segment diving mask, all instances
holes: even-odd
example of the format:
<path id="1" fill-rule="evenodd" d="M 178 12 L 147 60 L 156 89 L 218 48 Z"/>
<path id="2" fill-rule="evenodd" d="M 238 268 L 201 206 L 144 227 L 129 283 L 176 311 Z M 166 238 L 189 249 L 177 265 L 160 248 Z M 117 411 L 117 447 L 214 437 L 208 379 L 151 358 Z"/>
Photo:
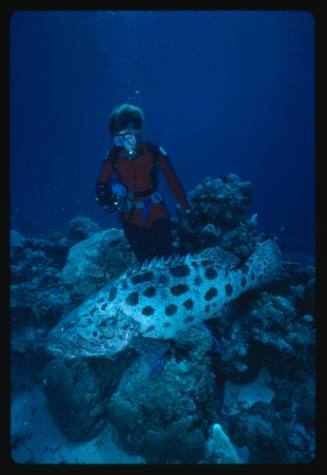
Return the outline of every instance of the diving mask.
<path id="1" fill-rule="evenodd" d="M 134 131 L 129 131 L 125 133 L 120 133 L 116 135 L 113 137 L 113 141 L 114 145 L 120 147 L 124 147 L 128 149 L 135 147 L 139 141 L 140 134 L 138 132 Z"/>

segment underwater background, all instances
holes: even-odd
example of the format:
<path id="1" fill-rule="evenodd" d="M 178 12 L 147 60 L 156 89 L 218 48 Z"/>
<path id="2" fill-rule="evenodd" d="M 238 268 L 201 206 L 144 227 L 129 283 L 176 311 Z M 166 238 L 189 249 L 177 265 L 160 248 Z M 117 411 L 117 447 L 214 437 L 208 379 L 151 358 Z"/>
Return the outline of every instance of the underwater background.
<path id="1" fill-rule="evenodd" d="M 315 283 L 315 19 L 306 11 L 23 11 L 13 14 L 10 23 L 10 183 L 12 366 L 12 455 L 15 461 L 27 463 L 306 463 L 315 457 L 314 291 Z M 272 286 L 238 302 L 227 325 L 211 327 L 216 342 L 215 351 L 207 353 L 212 341 L 195 329 L 188 357 L 179 350 L 154 373 L 155 380 L 146 377 L 149 363 L 129 354 L 114 363 L 110 361 L 52 359 L 43 351 L 46 333 L 64 316 L 133 264 L 135 260 L 123 238 L 117 215 L 105 213 L 95 201 L 95 184 L 111 142 L 107 126 L 111 109 L 125 102 L 141 107 L 145 116 L 144 138 L 165 147 L 178 177 L 196 210 L 205 215 L 201 230 L 191 236 L 176 211 L 176 201 L 162 177 L 159 186 L 174 222 L 175 249 L 184 254 L 218 244 L 243 260 L 249 257 L 258 241 L 275 236 L 285 256 L 282 278 Z M 133 427 L 126 427 L 125 420 L 134 420 Z M 213 207 L 201 209 L 204 201 Z"/>

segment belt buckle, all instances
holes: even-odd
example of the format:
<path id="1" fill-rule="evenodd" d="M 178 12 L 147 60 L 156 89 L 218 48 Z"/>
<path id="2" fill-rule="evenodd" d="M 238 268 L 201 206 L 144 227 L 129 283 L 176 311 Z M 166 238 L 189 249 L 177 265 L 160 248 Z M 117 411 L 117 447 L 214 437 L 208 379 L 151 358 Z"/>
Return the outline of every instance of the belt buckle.
<path id="1" fill-rule="evenodd" d="M 154 203 L 152 204 L 157 204 L 161 202 L 161 196 L 159 192 L 157 191 L 151 195 L 151 201 Z"/>

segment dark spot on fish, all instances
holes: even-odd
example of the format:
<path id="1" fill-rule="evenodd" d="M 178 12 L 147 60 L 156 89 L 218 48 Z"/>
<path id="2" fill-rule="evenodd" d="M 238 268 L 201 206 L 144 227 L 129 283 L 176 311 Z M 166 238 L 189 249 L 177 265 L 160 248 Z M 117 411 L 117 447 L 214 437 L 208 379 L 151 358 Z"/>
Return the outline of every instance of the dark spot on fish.
<path id="1" fill-rule="evenodd" d="M 125 325 L 124 324 L 122 328 L 124 329 L 122 330 L 127 330 L 129 326 L 130 325 L 126 324 Z"/>
<path id="2" fill-rule="evenodd" d="M 208 267 L 205 271 L 205 276 L 209 279 L 214 279 L 217 275 L 217 274 L 216 270 L 211 267 Z"/>
<path id="3" fill-rule="evenodd" d="M 241 268 L 242 273 L 247 274 L 249 270 L 249 268 L 245 263 Z"/>
<path id="4" fill-rule="evenodd" d="M 179 284 L 172 287 L 170 288 L 171 292 L 174 296 L 178 296 L 182 294 L 183 293 L 187 292 L 189 289 L 189 287 L 187 285 L 183 284 Z"/>
<path id="5" fill-rule="evenodd" d="M 154 312 L 154 308 L 150 306 L 147 306 L 142 309 L 142 314 L 148 316 L 153 314 Z"/>
<path id="6" fill-rule="evenodd" d="M 66 330 L 73 327 L 74 326 L 74 322 L 70 322 L 65 324 L 65 328 Z M 91 322 L 92 324 L 92 319 Z"/>
<path id="7" fill-rule="evenodd" d="M 169 269 L 173 277 L 184 277 L 190 274 L 190 270 L 188 266 L 184 264 L 185 265 L 180 265 L 173 267 Z"/>
<path id="8" fill-rule="evenodd" d="M 127 296 L 126 301 L 127 304 L 132 305 L 134 306 L 138 304 L 139 298 L 138 292 L 132 292 Z"/>
<path id="9" fill-rule="evenodd" d="M 102 328 L 107 326 L 108 319 L 109 320 L 111 319 L 109 318 L 106 319 L 99 324 L 99 327 Z"/>
<path id="10" fill-rule="evenodd" d="M 109 304 L 104 304 L 101 306 L 101 310 L 106 310 L 106 309 L 108 305 Z"/>
<path id="11" fill-rule="evenodd" d="M 111 287 L 109 294 L 109 301 L 112 302 L 115 298 L 117 294 L 117 288 L 115 287 Z"/>
<path id="12" fill-rule="evenodd" d="M 152 325 L 145 330 L 147 332 L 149 332 L 155 329 L 155 326 Z"/>
<path id="13" fill-rule="evenodd" d="M 210 309 L 210 305 L 206 305 L 205 310 L 205 312 L 208 312 Z"/>
<path id="14" fill-rule="evenodd" d="M 97 336 L 98 332 L 97 331 L 93 331 L 93 336 Z"/>
<path id="15" fill-rule="evenodd" d="M 255 280 L 255 276 L 253 272 L 251 274 L 251 279 L 254 280 Z"/>
<path id="16" fill-rule="evenodd" d="M 169 280 L 167 276 L 168 275 L 162 274 L 161 274 L 158 280 L 159 283 L 164 285 L 168 284 Z"/>
<path id="17" fill-rule="evenodd" d="M 190 317 L 186 317 L 184 320 L 184 323 L 188 323 L 194 321 L 194 316 L 188 316 Z"/>
<path id="18" fill-rule="evenodd" d="M 163 328 L 164 326 L 166 328 L 171 326 L 171 323 L 167 322 L 163 324 Z"/>
<path id="19" fill-rule="evenodd" d="M 186 309 L 188 310 L 192 309 L 194 304 L 192 300 L 191 299 L 187 299 L 183 304 Z"/>
<path id="20" fill-rule="evenodd" d="M 206 259 L 202 261 L 202 265 L 205 266 L 211 265 L 215 263 L 214 262 L 212 259 Z"/>
<path id="21" fill-rule="evenodd" d="M 171 304 L 167 306 L 165 310 L 165 314 L 169 316 L 171 316 L 177 312 L 177 306 L 175 304 Z"/>
<path id="22" fill-rule="evenodd" d="M 90 311 L 90 315 L 92 315 L 96 312 L 96 308 L 94 308 Z"/>
<path id="23" fill-rule="evenodd" d="M 196 276 L 194 279 L 194 285 L 198 285 L 197 286 L 202 284 L 203 281 L 202 280 L 199 276 Z"/>
<path id="24" fill-rule="evenodd" d="M 194 261 L 193 260 L 192 265 L 194 268 L 195 269 L 197 270 L 199 267 L 198 263 Z"/>
<path id="25" fill-rule="evenodd" d="M 106 301 L 105 300 L 102 296 L 99 300 L 99 303 Z"/>
<path id="26" fill-rule="evenodd" d="M 205 296 L 205 300 L 210 300 L 216 296 L 217 294 L 217 289 L 213 287 L 211 288 L 206 292 Z"/>
<path id="27" fill-rule="evenodd" d="M 125 290 L 126 290 L 128 286 L 127 287 L 127 282 L 125 278 L 123 281 L 122 279 L 121 286 L 122 284 L 122 289 Z"/>
<path id="28" fill-rule="evenodd" d="M 143 293 L 143 295 L 149 297 L 153 297 L 155 295 L 156 291 L 155 287 L 151 286 L 147 288 Z"/>
<path id="29" fill-rule="evenodd" d="M 244 276 L 241 281 L 241 286 L 244 287 L 245 287 L 247 282 Z"/>
<path id="30" fill-rule="evenodd" d="M 146 282 L 153 279 L 153 273 L 149 271 L 133 276 L 131 279 L 131 280 L 133 284 L 137 284 L 141 283 Z"/>
<path id="31" fill-rule="evenodd" d="M 227 284 L 225 287 L 225 291 L 227 296 L 230 296 L 233 292 L 233 288 L 231 284 Z"/>
<path id="32" fill-rule="evenodd" d="M 92 319 L 88 319 L 88 324 L 92 324 L 93 323 Z"/>

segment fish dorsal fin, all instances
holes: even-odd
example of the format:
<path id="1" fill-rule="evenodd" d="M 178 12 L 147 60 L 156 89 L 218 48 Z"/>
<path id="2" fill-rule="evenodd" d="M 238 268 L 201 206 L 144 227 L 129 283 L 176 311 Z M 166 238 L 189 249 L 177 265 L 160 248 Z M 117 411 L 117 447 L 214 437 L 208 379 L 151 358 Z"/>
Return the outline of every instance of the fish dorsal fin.
<path id="1" fill-rule="evenodd" d="M 149 260 L 149 259 L 137 264 L 126 271 L 124 277 L 133 275 L 137 273 L 142 272 L 164 268 L 171 267 L 185 263 L 191 258 L 190 254 L 183 255 L 177 254 L 172 255 L 159 257 L 155 257 Z"/>
<path id="2" fill-rule="evenodd" d="M 184 255 L 176 254 L 160 257 L 155 257 L 149 260 L 149 259 L 137 264 L 128 270 L 122 277 L 127 277 L 138 273 L 152 270 L 156 270 L 169 267 L 173 267 L 177 265 L 188 264 L 193 261 L 197 262 L 205 260 L 212 260 L 213 264 L 224 269 L 232 269 L 238 266 L 240 262 L 239 258 L 227 251 L 217 246 L 204 249 L 197 253 L 191 254 L 189 253 Z"/>
<path id="3" fill-rule="evenodd" d="M 208 260 L 212 260 L 214 265 L 220 267 L 224 269 L 233 269 L 237 267 L 240 263 L 240 259 L 230 252 L 225 250 L 218 246 L 214 246 L 216 247 L 212 247 L 204 249 L 197 254 L 193 255 L 191 259 L 198 261 Z"/>

